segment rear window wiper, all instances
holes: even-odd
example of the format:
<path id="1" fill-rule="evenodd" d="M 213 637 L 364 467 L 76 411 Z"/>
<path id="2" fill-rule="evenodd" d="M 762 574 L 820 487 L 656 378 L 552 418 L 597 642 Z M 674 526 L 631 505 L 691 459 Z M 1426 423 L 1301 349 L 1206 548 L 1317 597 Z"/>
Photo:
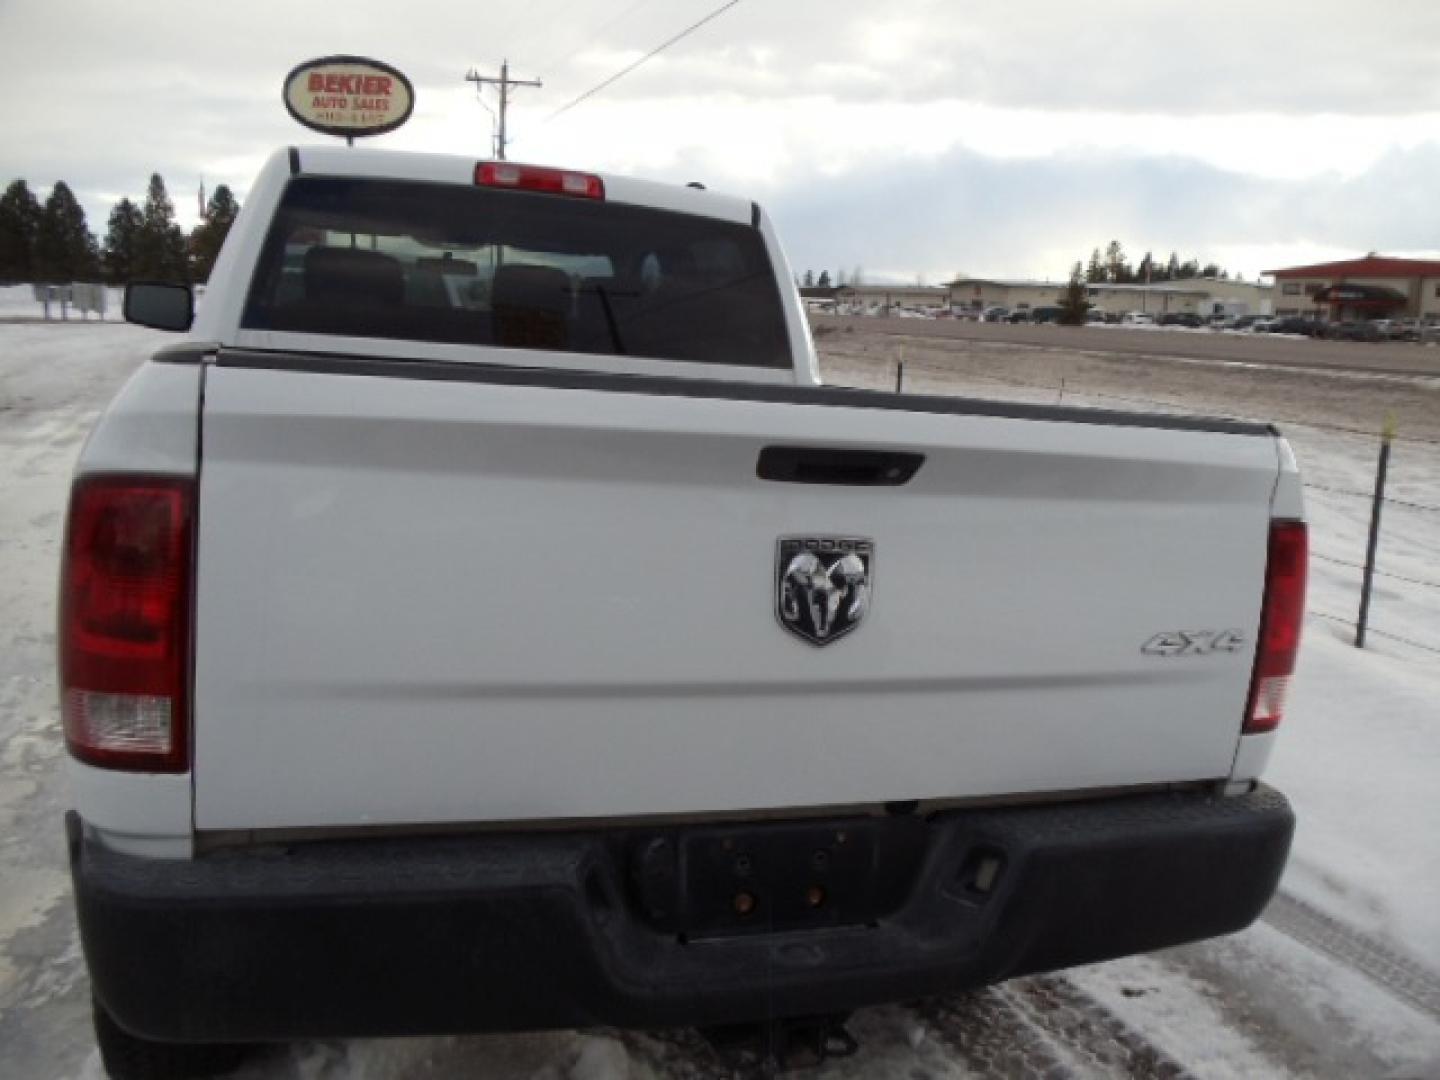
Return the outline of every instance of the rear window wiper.
<path id="1" fill-rule="evenodd" d="M 622 340 L 611 302 L 605 287 L 597 283 L 593 286 L 600 301 L 612 342 L 612 346 L 616 355 L 628 355 Z"/>

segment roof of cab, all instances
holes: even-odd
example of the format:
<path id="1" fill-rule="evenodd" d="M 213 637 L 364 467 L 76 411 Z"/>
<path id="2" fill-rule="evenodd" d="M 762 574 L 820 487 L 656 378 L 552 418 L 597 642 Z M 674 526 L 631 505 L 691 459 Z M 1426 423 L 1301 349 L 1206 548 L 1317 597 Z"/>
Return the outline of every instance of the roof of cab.
<path id="1" fill-rule="evenodd" d="M 357 176 L 473 185 L 476 166 L 487 159 L 454 155 L 332 146 L 306 146 L 290 150 L 291 172 L 304 175 Z M 592 173 L 603 179 L 606 201 L 699 215 L 745 224 L 754 223 L 759 213 L 751 201 L 683 185 L 664 183 L 605 173 Z"/>

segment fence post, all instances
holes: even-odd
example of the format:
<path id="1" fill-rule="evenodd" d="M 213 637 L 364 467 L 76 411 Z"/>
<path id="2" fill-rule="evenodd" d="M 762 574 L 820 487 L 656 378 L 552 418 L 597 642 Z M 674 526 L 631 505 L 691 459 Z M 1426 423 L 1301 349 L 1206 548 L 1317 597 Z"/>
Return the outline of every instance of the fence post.
<path id="1" fill-rule="evenodd" d="M 903 387 L 905 362 L 903 357 L 897 361 L 895 392 L 898 394 L 903 393 Z"/>
<path id="2" fill-rule="evenodd" d="M 1363 578 L 1361 600 L 1354 644 L 1356 648 L 1365 648 L 1366 635 L 1380 522 L 1391 447 L 1395 431 L 1394 417 L 1387 417 L 1382 430 L 1381 441 L 1373 499 L 1371 520 Z"/>

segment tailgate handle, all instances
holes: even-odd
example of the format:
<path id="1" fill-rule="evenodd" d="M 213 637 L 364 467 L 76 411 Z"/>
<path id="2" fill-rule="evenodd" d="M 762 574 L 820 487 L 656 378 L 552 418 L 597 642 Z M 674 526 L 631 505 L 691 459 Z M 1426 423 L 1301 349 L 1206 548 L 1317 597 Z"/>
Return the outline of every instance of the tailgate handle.
<path id="1" fill-rule="evenodd" d="M 820 447 L 768 446 L 760 452 L 756 473 L 760 479 L 780 482 L 858 486 L 899 486 L 908 482 L 924 462 L 924 455 L 916 453 Z"/>

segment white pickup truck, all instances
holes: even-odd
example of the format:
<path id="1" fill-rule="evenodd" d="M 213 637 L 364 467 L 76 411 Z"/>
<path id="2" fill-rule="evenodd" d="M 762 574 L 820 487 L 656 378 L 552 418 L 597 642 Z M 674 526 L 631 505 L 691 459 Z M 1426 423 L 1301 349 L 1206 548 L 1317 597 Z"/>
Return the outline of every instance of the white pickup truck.
<path id="1" fill-rule="evenodd" d="M 77 464 L 63 559 L 59 671 L 75 801 L 67 827 L 76 901 L 105 1063 L 115 1077 L 182 1075 L 225 1063 L 237 1044 L 297 1038 L 468 1032 L 587 1025 L 705 1027 L 823 1016 L 1218 935 L 1250 924 L 1275 890 L 1294 824 L 1284 798 L 1258 783 L 1281 718 L 1302 619 L 1306 542 L 1299 477 L 1287 444 L 1264 424 L 826 388 L 776 232 L 756 204 L 692 188 L 499 162 L 335 148 L 280 151 L 265 165 L 225 246 L 198 315 L 185 288 L 135 284 L 126 297 L 131 320 L 190 334 L 143 365 L 99 421 Z"/>

